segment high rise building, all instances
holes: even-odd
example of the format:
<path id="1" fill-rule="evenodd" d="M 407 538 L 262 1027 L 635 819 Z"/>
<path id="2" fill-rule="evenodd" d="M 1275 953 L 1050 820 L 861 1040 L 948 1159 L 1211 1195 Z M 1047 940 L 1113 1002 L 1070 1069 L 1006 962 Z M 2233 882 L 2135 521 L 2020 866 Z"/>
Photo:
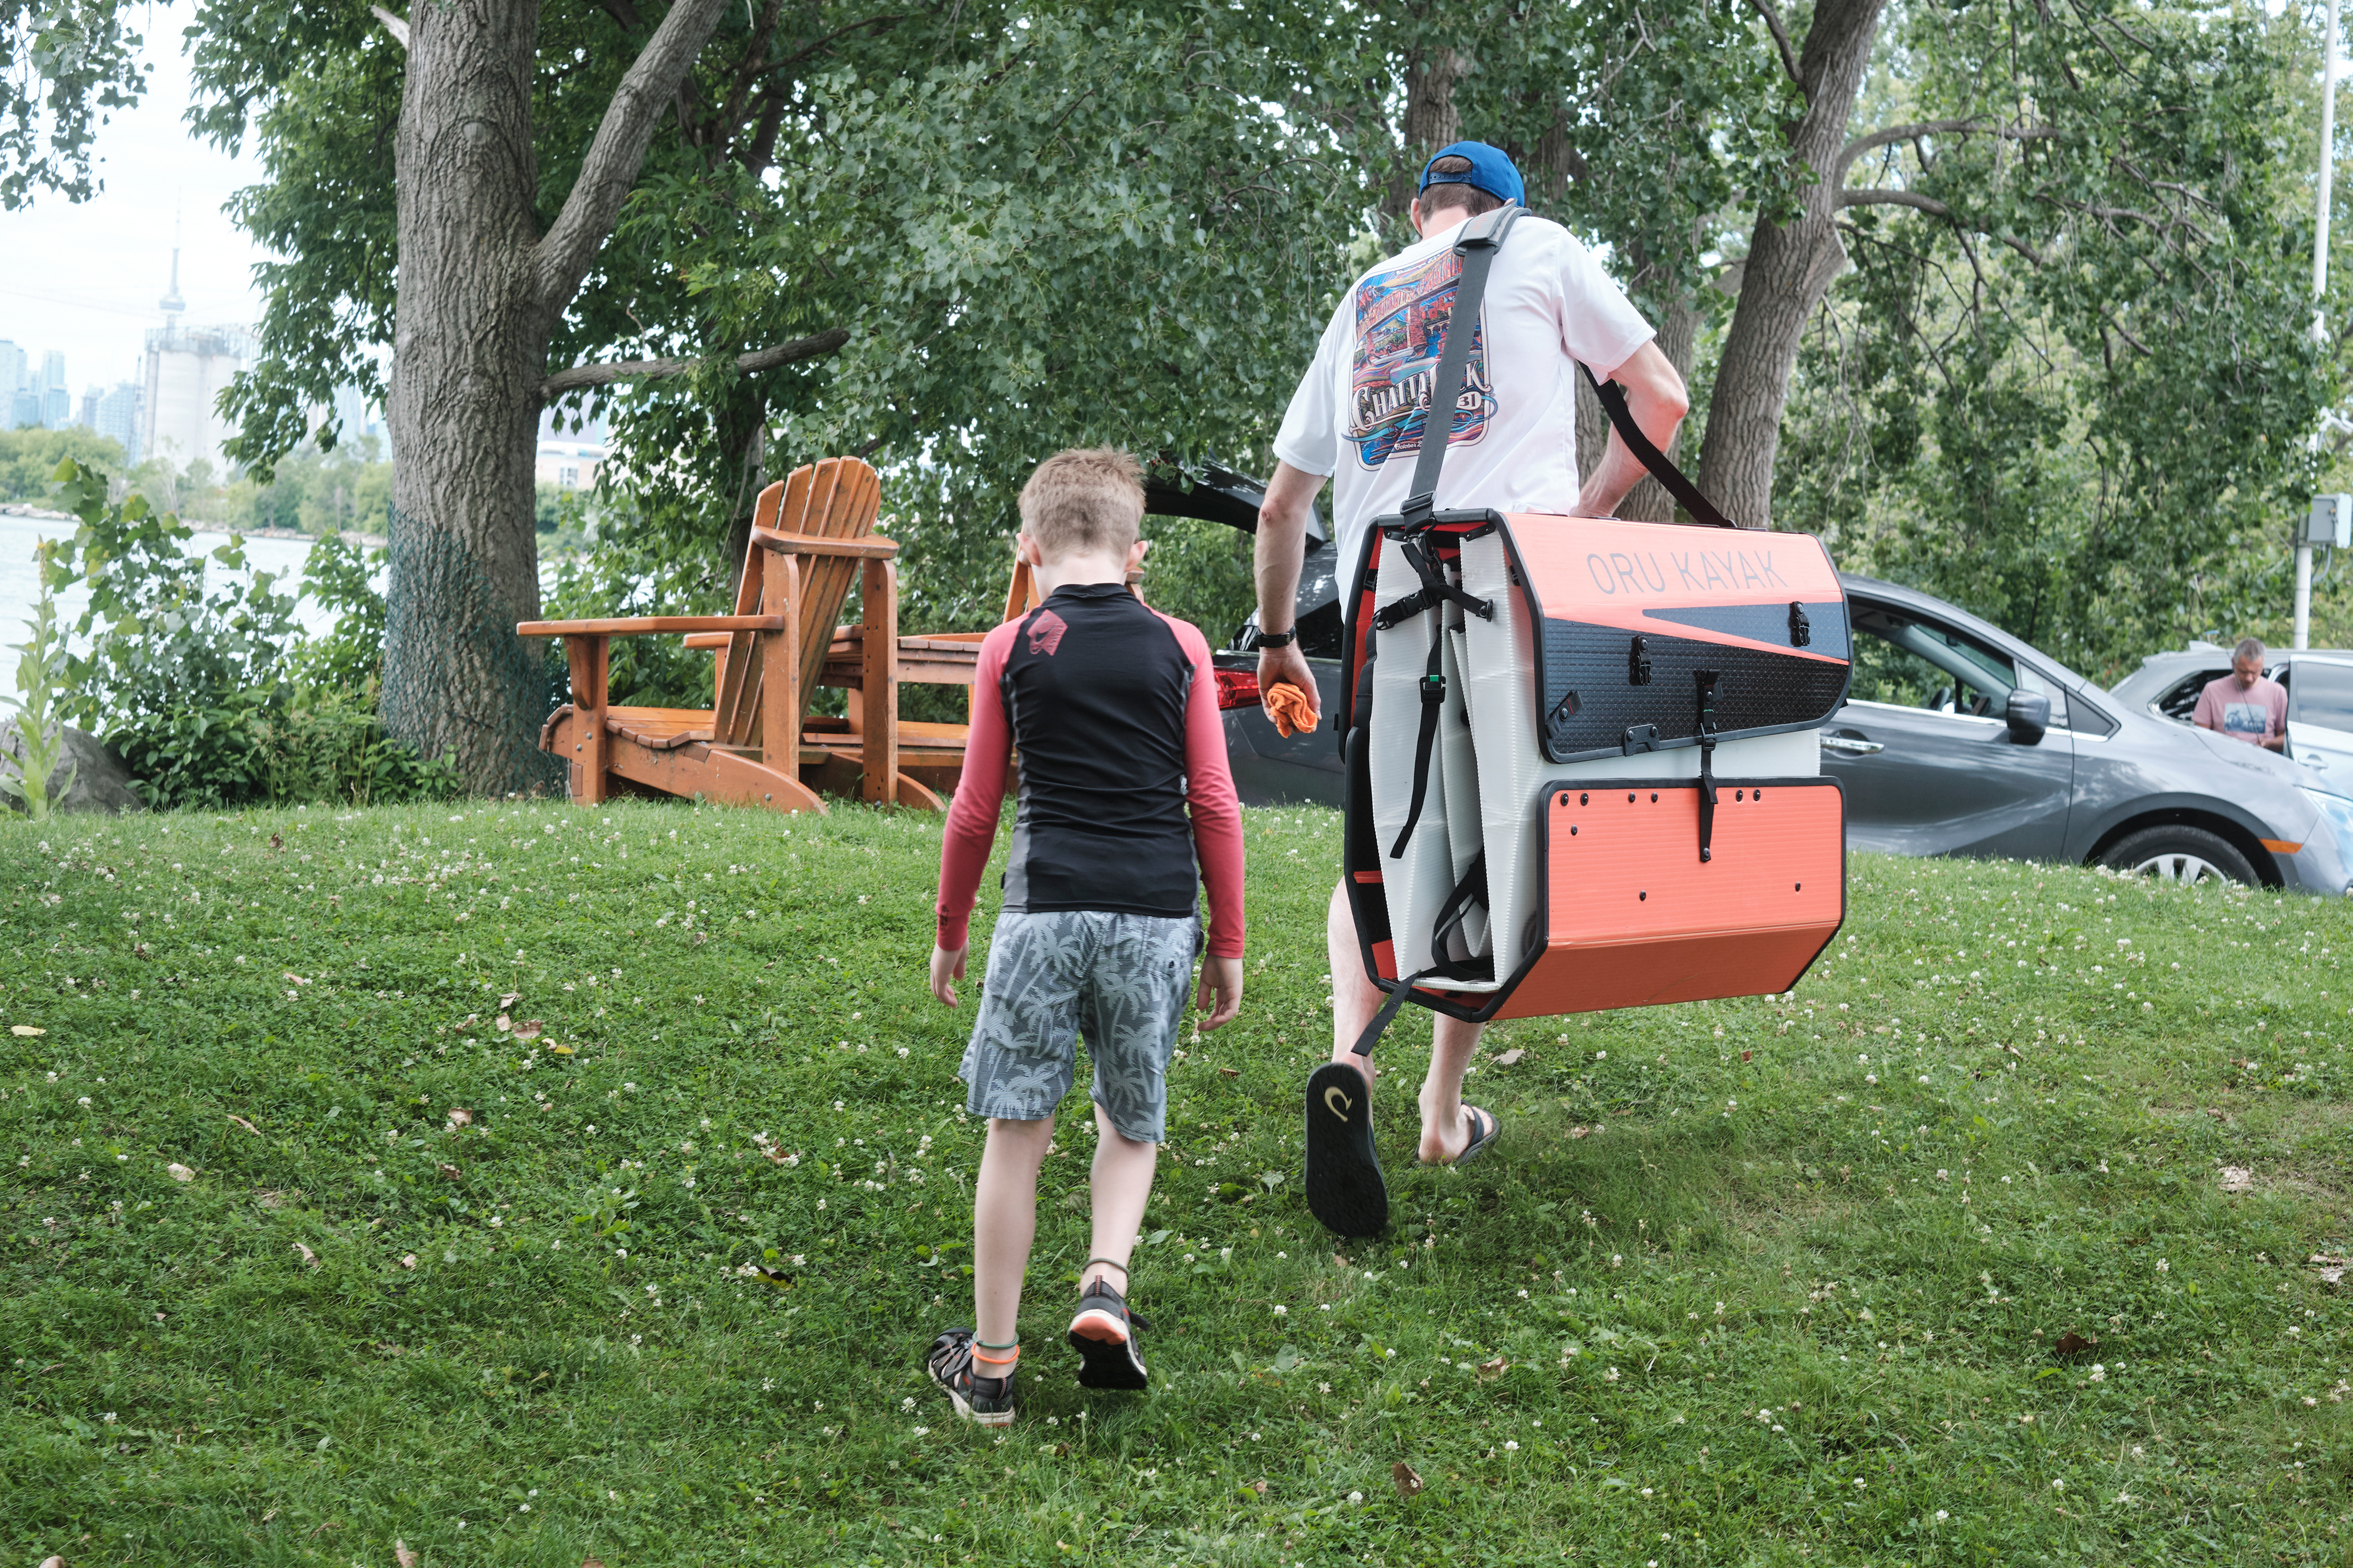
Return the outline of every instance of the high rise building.
<path id="1" fill-rule="evenodd" d="M 142 458 L 143 394 L 139 384 L 126 381 L 97 399 L 93 426 L 100 435 L 112 437 L 123 446 L 128 462 L 137 464 Z"/>
<path id="2" fill-rule="evenodd" d="M 14 428 L 16 425 L 16 398 L 26 386 L 27 371 L 26 353 L 12 341 L 0 340 L 0 426 Z"/>
<path id="3" fill-rule="evenodd" d="M 166 458 L 184 466 L 202 458 L 225 475 L 231 465 L 222 447 L 237 431 L 216 411 L 218 396 L 252 353 L 250 334 L 241 326 L 186 327 L 180 319 L 186 307 L 176 287 L 178 249 L 173 251 L 171 286 L 158 304 L 167 315 L 165 326 L 147 331 L 140 451 Z"/>
<path id="4" fill-rule="evenodd" d="M 60 351 L 45 352 L 38 379 L 39 422 L 49 429 L 63 429 L 73 422 L 73 398 L 67 383 L 64 355 Z"/>
<path id="5" fill-rule="evenodd" d="M 98 405 L 104 390 L 93 383 L 86 388 L 81 397 L 79 409 L 74 423 L 85 428 L 96 429 Z"/>

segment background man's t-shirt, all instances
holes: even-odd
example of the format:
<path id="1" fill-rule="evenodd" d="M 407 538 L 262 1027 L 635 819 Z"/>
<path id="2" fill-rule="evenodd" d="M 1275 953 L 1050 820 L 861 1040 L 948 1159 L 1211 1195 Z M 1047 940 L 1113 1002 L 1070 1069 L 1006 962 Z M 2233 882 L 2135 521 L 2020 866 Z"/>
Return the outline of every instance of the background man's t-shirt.
<path id="1" fill-rule="evenodd" d="M 2252 687 L 2242 690 L 2234 676 L 2225 676 L 2210 682 L 2201 691 L 2193 712 L 2193 721 L 2200 727 L 2214 729 L 2230 738 L 2257 744 L 2284 732 L 2287 709 L 2286 689 L 2267 678 L 2258 678 Z"/>
<path id="2" fill-rule="evenodd" d="M 1576 360 L 1604 379 L 1654 334 L 1586 247 L 1556 223 L 1525 216 L 1515 222 L 1491 270 L 1435 498 L 1438 507 L 1569 512 L 1580 489 L 1576 447 Z M 1289 407 L 1274 445 L 1275 455 L 1296 469 L 1335 477 L 1334 519 L 1343 569 L 1352 569 L 1364 528 L 1377 516 L 1399 510 L 1409 491 L 1461 268 L 1451 226 L 1371 268 L 1345 293 Z"/>

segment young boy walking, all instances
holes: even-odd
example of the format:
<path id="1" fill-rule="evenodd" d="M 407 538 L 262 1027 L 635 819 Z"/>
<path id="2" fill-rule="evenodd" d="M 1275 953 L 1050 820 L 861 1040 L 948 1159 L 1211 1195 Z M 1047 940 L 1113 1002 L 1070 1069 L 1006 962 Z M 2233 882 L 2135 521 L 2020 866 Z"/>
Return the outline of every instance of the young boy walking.
<path id="1" fill-rule="evenodd" d="M 1036 1226 L 1036 1178 L 1053 1131 L 1053 1110 L 1074 1082 L 1076 1037 L 1088 1044 L 1098 1141 L 1092 1171 L 1092 1238 L 1068 1338 L 1082 1358 L 1080 1383 L 1092 1388 L 1143 1388 L 1147 1378 L 1128 1306 L 1128 1260 L 1142 1222 L 1166 1121 L 1166 1070 L 1201 945 L 1197 894 L 1206 882 L 1211 923 L 1196 999 L 1212 1030 L 1236 1016 L 1242 988 L 1243 848 L 1208 647 L 1198 628 L 1149 609 L 1124 584 L 1144 557 L 1142 469 L 1124 452 L 1064 451 L 1041 463 L 1019 496 L 1018 554 L 1034 571 L 1042 603 L 987 637 L 979 654 L 965 762 L 945 828 L 930 988 L 948 1006 L 965 971 L 968 914 L 994 842 L 1011 750 L 1019 751 L 1017 815 L 977 1019 L 961 1066 L 971 1113 L 989 1119 L 975 1199 L 975 1329 L 951 1328 L 931 1344 L 926 1369 L 965 1417 L 990 1426 L 1013 1421 L 1019 1297 Z"/>

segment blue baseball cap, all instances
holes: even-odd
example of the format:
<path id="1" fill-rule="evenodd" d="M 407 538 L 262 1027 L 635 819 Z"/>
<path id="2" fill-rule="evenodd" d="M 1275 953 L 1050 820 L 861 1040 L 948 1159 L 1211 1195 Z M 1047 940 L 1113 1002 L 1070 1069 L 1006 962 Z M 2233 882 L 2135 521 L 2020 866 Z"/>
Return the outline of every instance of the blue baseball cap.
<path id="1" fill-rule="evenodd" d="M 1454 142 L 1438 151 L 1423 170 L 1417 191 L 1425 190 L 1434 183 L 1464 184 L 1504 201 L 1525 205 L 1525 185 L 1511 159 L 1501 150 L 1484 142 L 1466 141 Z M 1467 174 L 1434 176 L 1431 171 L 1437 162 L 1449 156 L 1465 158 L 1472 165 Z"/>

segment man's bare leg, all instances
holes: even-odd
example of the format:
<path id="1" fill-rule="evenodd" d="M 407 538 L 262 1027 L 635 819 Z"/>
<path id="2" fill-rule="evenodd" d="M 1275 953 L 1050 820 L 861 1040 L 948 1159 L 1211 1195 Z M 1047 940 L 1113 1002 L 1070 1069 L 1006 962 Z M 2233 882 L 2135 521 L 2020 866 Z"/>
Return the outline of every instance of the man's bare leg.
<path id="1" fill-rule="evenodd" d="M 1477 1047 L 1482 1026 L 1442 1016 L 1436 1016 L 1430 1068 L 1419 1095 L 1422 1131 L 1417 1156 L 1426 1163 L 1441 1163 L 1460 1156 L 1472 1142 L 1472 1129 L 1461 1100 L 1461 1079 Z M 1345 888 L 1336 885 L 1327 915 L 1327 951 L 1334 984 L 1334 1041 L 1331 1060 L 1353 1066 L 1372 1081 L 1369 1059 L 1354 1054 L 1353 1047 L 1385 999 L 1366 976 Z"/>

